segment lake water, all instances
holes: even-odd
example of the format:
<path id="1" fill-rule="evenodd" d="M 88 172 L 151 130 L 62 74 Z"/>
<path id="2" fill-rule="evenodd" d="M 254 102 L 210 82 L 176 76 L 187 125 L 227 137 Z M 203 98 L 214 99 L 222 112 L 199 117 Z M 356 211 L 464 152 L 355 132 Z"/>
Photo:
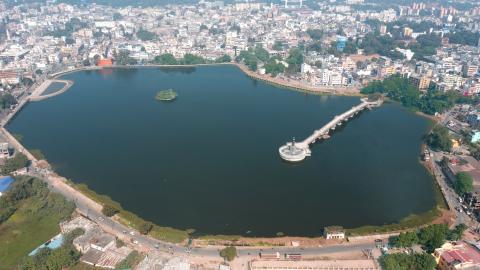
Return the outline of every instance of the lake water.
<path id="1" fill-rule="evenodd" d="M 271 236 L 279 232 L 291 235 L 311 236 L 320 234 L 325 225 L 341 225 L 347 228 L 396 222 L 410 214 L 428 211 L 435 205 L 433 181 L 419 161 L 421 140 L 429 125 L 428 121 L 392 103 L 362 113 L 334 133 L 330 139 L 312 146 L 312 156 L 297 164 L 286 163 L 280 159 L 277 148 L 294 137 L 302 140 L 337 115 L 360 103 L 358 97 L 320 96 L 278 88 L 250 79 L 234 66 L 207 67 L 174 69 L 143 68 L 77 72 L 62 77 L 76 82 L 67 92 L 46 100 L 28 104 L 7 127 L 14 134 L 23 134 L 23 143 L 28 149 L 40 148 L 58 173 L 78 183 L 84 183 L 97 192 L 108 195 L 121 203 L 124 208 L 158 224 L 180 228 L 194 228 L 200 234 L 239 234 L 257 236 Z M 156 91 L 173 88 L 178 94 L 178 99 L 168 104 L 155 101 Z"/>

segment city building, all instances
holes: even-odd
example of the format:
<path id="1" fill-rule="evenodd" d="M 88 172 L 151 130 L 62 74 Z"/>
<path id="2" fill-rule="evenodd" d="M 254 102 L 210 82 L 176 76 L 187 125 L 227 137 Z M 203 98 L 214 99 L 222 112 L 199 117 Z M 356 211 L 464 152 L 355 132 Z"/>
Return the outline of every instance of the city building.
<path id="1" fill-rule="evenodd" d="M 329 226 L 324 228 L 324 237 L 327 239 L 344 239 L 345 237 L 345 230 L 340 226 Z"/>
<path id="2" fill-rule="evenodd" d="M 464 242 L 446 242 L 442 247 L 435 250 L 433 255 L 436 259 L 438 266 L 436 267 L 440 270 L 465 270 L 480 269 L 480 251 L 475 247 L 468 244 Z"/>
<path id="3" fill-rule="evenodd" d="M 432 79 L 426 76 L 421 76 L 413 75 L 409 77 L 409 82 L 417 88 L 417 89 L 422 90 L 426 90 L 429 88 L 431 80 Z"/>

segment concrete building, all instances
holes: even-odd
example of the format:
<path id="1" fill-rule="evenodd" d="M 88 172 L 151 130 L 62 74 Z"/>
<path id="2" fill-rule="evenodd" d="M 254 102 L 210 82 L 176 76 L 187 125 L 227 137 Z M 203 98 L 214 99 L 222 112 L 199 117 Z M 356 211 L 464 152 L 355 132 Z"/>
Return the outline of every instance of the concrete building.
<path id="1" fill-rule="evenodd" d="M 467 63 L 462 66 L 462 72 L 464 77 L 471 77 L 475 75 L 478 71 L 478 65 L 470 64 Z"/>
<path id="2" fill-rule="evenodd" d="M 324 228 L 324 237 L 327 239 L 344 239 L 345 237 L 345 230 L 340 226 L 330 226 Z"/>
<path id="3" fill-rule="evenodd" d="M 290 261 L 286 260 L 280 261 L 269 261 L 258 260 L 254 261 L 251 261 L 249 265 L 249 270 L 289 270 L 298 269 L 321 270 L 374 270 L 378 269 L 376 264 L 374 260 L 328 260 Z"/>
<path id="4" fill-rule="evenodd" d="M 435 250 L 434 255 L 438 264 L 437 268 L 440 270 L 467 270 L 480 269 L 480 251 L 475 247 L 468 244 L 464 242 L 446 242 L 442 247 Z"/>
<path id="5" fill-rule="evenodd" d="M 409 82 L 413 85 L 418 89 L 421 90 L 426 90 L 429 88 L 431 80 L 429 77 L 425 76 L 418 76 L 414 75 L 409 77 Z"/>

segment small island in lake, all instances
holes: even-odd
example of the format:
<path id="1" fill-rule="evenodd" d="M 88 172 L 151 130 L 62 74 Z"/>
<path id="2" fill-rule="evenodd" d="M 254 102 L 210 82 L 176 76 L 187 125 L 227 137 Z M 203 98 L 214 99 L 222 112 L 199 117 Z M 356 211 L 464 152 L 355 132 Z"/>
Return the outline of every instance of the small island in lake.
<path id="1" fill-rule="evenodd" d="M 167 89 L 169 90 L 162 90 L 158 92 L 157 93 L 155 97 L 156 100 L 161 101 L 171 101 L 177 98 L 178 94 L 172 89 Z"/>

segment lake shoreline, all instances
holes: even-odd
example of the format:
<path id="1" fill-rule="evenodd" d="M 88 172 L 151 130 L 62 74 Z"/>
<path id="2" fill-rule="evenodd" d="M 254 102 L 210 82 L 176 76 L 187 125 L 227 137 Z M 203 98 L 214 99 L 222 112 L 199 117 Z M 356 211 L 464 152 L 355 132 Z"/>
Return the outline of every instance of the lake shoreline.
<path id="1" fill-rule="evenodd" d="M 193 66 L 179 65 L 171 66 L 157 65 L 151 67 L 170 67 L 174 68 L 185 67 L 191 67 Z M 377 228 L 373 230 L 368 232 L 367 235 L 374 233 L 377 234 L 378 228 L 380 227 L 391 226 L 389 225 L 386 225 L 382 226 L 373 226 Z M 86 69 L 82 69 L 80 70 L 68 71 L 65 73 L 59 74 L 55 76 L 61 76 L 66 74 L 67 73 L 71 73 L 84 70 Z M 399 232 L 406 229 L 402 229 L 402 230 L 388 230 L 384 231 L 389 233 L 394 232 L 394 233 Z M 243 237 L 242 235 L 242 239 L 257 239 L 261 237 Z M 321 239 L 321 237 L 305 237 L 305 239 Z M 272 237 L 269 239 L 277 239 L 282 238 L 284 237 Z M 122 67 L 125 68 L 137 68 L 134 66 L 128 66 L 126 67 Z M 220 65 L 218 64 L 207 64 L 204 66 L 213 65 Z M 356 229 L 347 229 L 347 231 L 353 231 Z M 417 225 L 413 227 L 411 228 L 415 228 L 419 226 Z M 327 93 L 325 94 L 329 94 L 336 95 L 332 93 Z M 99 70 L 97 69 L 89 69 L 92 70 Z M 194 65 L 193 67 L 195 67 L 198 65 Z M 432 222 L 435 218 L 435 216 L 432 220 Z M 138 217 L 137 215 L 138 219 L 142 219 Z M 222 65 L 226 65 L 224 64 L 219 64 Z M 146 66 L 142 66 L 140 67 L 144 67 Z M 291 87 L 287 87 L 285 88 L 289 88 Z M 230 63 L 227 64 L 231 65 Z M 95 193 L 94 191 L 91 192 Z M 430 212 L 429 210 L 427 213 Z M 421 216 L 422 214 L 418 215 Z M 428 224 L 430 223 L 425 223 Z M 370 227 L 372 226 L 367 226 Z M 299 237 L 294 237 L 297 238 Z"/>
<path id="2" fill-rule="evenodd" d="M 62 71 L 49 75 L 53 78 L 58 79 L 64 75 L 82 71 L 93 71 L 97 70 L 118 69 L 154 68 L 192 68 L 204 66 L 235 66 L 246 75 L 251 78 L 274 86 L 308 93 L 341 96 L 356 96 L 360 97 L 364 96 L 357 87 L 319 87 L 303 84 L 294 80 L 288 81 L 276 78 L 274 78 L 267 74 L 263 75 L 257 73 L 249 70 L 247 66 L 234 62 L 230 62 L 226 63 L 218 63 L 174 65 L 151 64 L 139 65 L 115 65 L 103 67 L 94 66 L 74 68 L 74 69 Z"/>

